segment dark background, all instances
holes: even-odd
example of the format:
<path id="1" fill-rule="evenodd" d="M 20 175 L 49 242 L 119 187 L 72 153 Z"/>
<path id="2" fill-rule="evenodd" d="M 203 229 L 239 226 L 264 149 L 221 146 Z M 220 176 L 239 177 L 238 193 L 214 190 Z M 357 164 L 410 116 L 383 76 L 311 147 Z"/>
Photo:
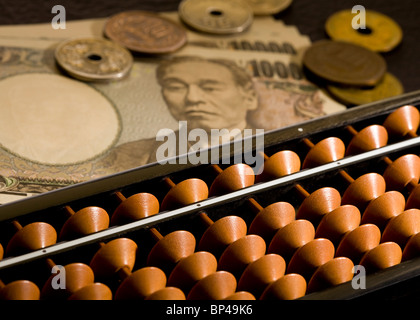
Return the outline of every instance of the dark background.
<path id="1" fill-rule="evenodd" d="M 419 60 L 420 48 L 419 40 L 420 30 L 420 0 L 336 0 L 294 0 L 289 8 L 274 16 L 287 24 L 297 26 L 301 33 L 308 35 L 314 41 L 327 38 L 324 29 L 325 20 L 334 12 L 344 9 L 350 9 L 355 5 L 362 5 L 368 10 L 375 10 L 387 15 L 395 20 L 403 30 L 404 34 L 402 43 L 391 52 L 382 54 L 388 63 L 388 71 L 398 77 L 402 83 L 406 92 L 420 90 Z M 66 21 L 90 18 L 103 18 L 122 11 L 135 9 L 153 11 L 176 11 L 180 0 L 120 0 L 96 1 L 92 0 L 82 1 L 58 0 L 54 1 L 46 0 L 27 1 L 21 0 L 0 0 L 0 25 L 23 24 L 50 22 L 55 15 L 50 11 L 54 5 L 63 5 L 66 9 Z"/>

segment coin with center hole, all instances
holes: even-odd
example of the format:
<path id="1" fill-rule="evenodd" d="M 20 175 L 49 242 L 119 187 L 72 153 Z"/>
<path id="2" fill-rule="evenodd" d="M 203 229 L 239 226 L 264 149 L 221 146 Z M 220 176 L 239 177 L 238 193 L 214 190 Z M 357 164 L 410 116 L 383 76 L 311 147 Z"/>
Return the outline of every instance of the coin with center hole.
<path id="1" fill-rule="evenodd" d="M 134 52 L 152 54 L 162 54 L 174 52 L 186 44 L 187 40 L 186 30 L 181 26 L 173 22 L 154 13 L 142 11 L 134 10 L 119 13 L 109 18 L 105 24 L 104 31 L 106 37 Z"/>
<path id="2" fill-rule="evenodd" d="M 353 105 L 361 105 L 380 100 L 394 96 L 399 95 L 403 93 L 403 87 L 401 83 L 396 77 L 389 73 L 385 73 L 384 77 L 382 79 L 376 86 L 372 87 L 365 88 L 355 87 L 343 87 L 328 85 L 327 88 L 331 94 L 341 101 L 346 104 Z"/>
<path id="3" fill-rule="evenodd" d="M 252 24 L 253 18 L 253 13 L 250 7 L 245 1 L 237 0 L 183 0 L 179 5 L 178 10 L 179 16 L 186 25 L 201 32 L 205 32 L 215 34 L 232 34 L 242 32 L 248 28 Z"/>
<path id="4" fill-rule="evenodd" d="M 367 48 L 374 51 L 381 52 L 387 52 L 393 49 L 402 41 L 403 33 L 401 27 L 391 18 L 381 13 L 370 10 L 365 10 L 365 21 L 360 20 L 357 14 L 351 12 L 353 11 L 349 9 L 336 12 L 327 19 L 325 26 L 326 32 L 331 39 L 336 40 L 347 41 Z"/>
<path id="5" fill-rule="evenodd" d="M 312 44 L 305 52 L 303 58 L 303 64 L 314 75 L 330 82 L 346 85 L 357 86 L 373 86 L 377 84 L 386 72 L 387 66 L 383 57 L 377 53 L 360 46 L 346 42 L 327 40 L 321 40 Z"/>
<path id="6" fill-rule="evenodd" d="M 85 81 L 105 81 L 119 79 L 127 75 L 131 69 L 133 62 L 133 58 L 131 54 L 128 50 L 113 42 L 108 40 L 91 38 L 83 39 L 72 39 L 59 44 L 55 51 L 55 59 L 59 66 L 71 76 L 77 79 Z"/>
<path id="7" fill-rule="evenodd" d="M 251 8 L 253 12 L 254 15 L 270 15 L 278 13 L 288 8 L 291 4 L 293 0 L 246 0 L 246 1 Z"/>

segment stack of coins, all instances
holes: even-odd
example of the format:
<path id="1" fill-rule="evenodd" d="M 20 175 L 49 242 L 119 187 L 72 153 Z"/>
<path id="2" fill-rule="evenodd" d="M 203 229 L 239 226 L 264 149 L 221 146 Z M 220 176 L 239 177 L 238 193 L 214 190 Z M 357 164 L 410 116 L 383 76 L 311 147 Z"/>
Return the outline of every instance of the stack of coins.
<path id="1" fill-rule="evenodd" d="M 331 40 L 322 40 L 315 43 L 305 52 L 303 63 L 310 79 L 325 87 L 335 98 L 349 106 L 364 104 L 404 93 L 403 86 L 397 78 L 387 71 L 387 67 L 381 53 L 393 50 L 402 40 L 402 31 L 398 24 L 389 17 L 374 11 L 366 10 L 366 25 L 354 26 L 353 21 L 355 14 L 350 10 L 343 10 L 334 14 L 327 19 L 325 26 L 326 32 Z"/>
<path id="2" fill-rule="evenodd" d="M 155 13 L 137 10 L 121 12 L 108 18 L 104 27 L 104 38 L 94 39 L 73 39 L 62 43 L 56 48 L 55 55 L 57 64 L 70 76 L 83 81 L 105 81 L 118 80 L 128 75 L 133 63 L 133 55 L 159 55 L 172 53 L 183 47 L 187 42 L 186 26 L 198 32 L 220 35 L 229 35 L 242 32 L 248 29 L 252 24 L 254 15 L 271 15 L 284 10 L 290 6 L 293 0 L 233 0 L 229 1 L 219 0 L 184 0 L 179 4 L 178 13 L 183 24 L 178 24 Z"/>

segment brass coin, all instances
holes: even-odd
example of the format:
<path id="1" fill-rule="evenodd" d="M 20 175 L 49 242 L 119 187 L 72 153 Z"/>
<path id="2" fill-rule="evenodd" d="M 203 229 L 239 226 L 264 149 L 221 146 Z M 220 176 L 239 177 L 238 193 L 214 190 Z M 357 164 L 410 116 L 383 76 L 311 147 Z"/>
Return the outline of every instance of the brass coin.
<path id="1" fill-rule="evenodd" d="M 253 12 L 254 15 L 270 15 L 278 13 L 288 8 L 291 4 L 293 0 L 246 0 L 246 1 L 251 8 Z"/>
<path id="2" fill-rule="evenodd" d="M 103 39 L 86 38 L 84 39 L 75 39 L 66 41 L 60 44 L 55 51 L 55 58 L 57 63 L 61 67 L 71 76 L 77 79 L 85 81 L 103 81 L 119 79 L 125 76 L 131 69 L 133 62 L 133 57 L 129 51 L 117 44 L 111 41 Z"/>
<path id="3" fill-rule="evenodd" d="M 303 59 L 304 66 L 311 72 L 322 79 L 335 83 L 354 86 L 372 86 L 376 85 L 385 73 L 387 67 L 384 58 L 378 54 L 363 47 L 346 42 L 327 40 L 320 40 L 311 45 L 304 54 Z"/>
<path id="4" fill-rule="evenodd" d="M 326 31 L 329 37 L 334 40 L 347 41 L 364 47 L 376 52 L 387 52 L 393 49 L 402 41 L 403 33 L 401 27 L 391 18 L 381 13 L 370 10 L 365 10 L 365 29 L 353 27 L 353 19 L 357 19 L 356 14 L 351 12 L 351 10 L 342 10 L 330 16 L 327 20 L 325 26 Z"/>
<path id="5" fill-rule="evenodd" d="M 253 12 L 246 2 L 238 0 L 184 0 L 179 4 L 178 11 L 179 15 L 183 22 L 192 28 L 202 32 L 217 34 L 230 34 L 242 32 L 250 26 L 253 20 Z"/>
<path id="6" fill-rule="evenodd" d="M 134 10 L 119 13 L 109 18 L 105 24 L 104 33 L 108 38 L 134 52 L 153 54 L 162 54 L 174 52 L 186 44 L 187 40 L 186 30 L 179 25 L 165 18 L 161 17 L 156 14 L 148 12 Z"/>
<path id="7" fill-rule="evenodd" d="M 346 104 L 353 105 L 360 105 L 388 98 L 394 96 L 402 94 L 404 90 L 402 84 L 396 77 L 389 73 L 385 73 L 383 79 L 375 86 L 371 88 L 347 87 L 341 87 L 329 85 L 327 87 L 331 94 L 341 101 Z"/>

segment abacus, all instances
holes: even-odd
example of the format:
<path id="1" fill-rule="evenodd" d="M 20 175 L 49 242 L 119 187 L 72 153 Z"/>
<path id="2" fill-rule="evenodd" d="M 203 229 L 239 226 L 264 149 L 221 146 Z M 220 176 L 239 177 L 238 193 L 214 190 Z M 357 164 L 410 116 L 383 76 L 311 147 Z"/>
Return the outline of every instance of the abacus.
<path id="1" fill-rule="evenodd" d="M 252 150 L 264 158 L 263 172 L 257 175 L 246 163 L 161 165 L 157 163 L 71 186 L 0 206 L 0 299 L 86 299 L 213 300 L 344 299 L 383 296 L 404 285 L 404 293 L 415 289 L 415 280 L 420 273 L 420 166 L 418 129 L 420 122 L 420 94 L 414 92 L 267 133 L 264 137 L 265 150 Z M 64 265 L 66 288 L 54 288 L 52 270 Z M 352 281 L 362 266 L 366 272 L 366 288 L 354 289 Z M 414 285 L 407 287 L 407 279 Z"/>

